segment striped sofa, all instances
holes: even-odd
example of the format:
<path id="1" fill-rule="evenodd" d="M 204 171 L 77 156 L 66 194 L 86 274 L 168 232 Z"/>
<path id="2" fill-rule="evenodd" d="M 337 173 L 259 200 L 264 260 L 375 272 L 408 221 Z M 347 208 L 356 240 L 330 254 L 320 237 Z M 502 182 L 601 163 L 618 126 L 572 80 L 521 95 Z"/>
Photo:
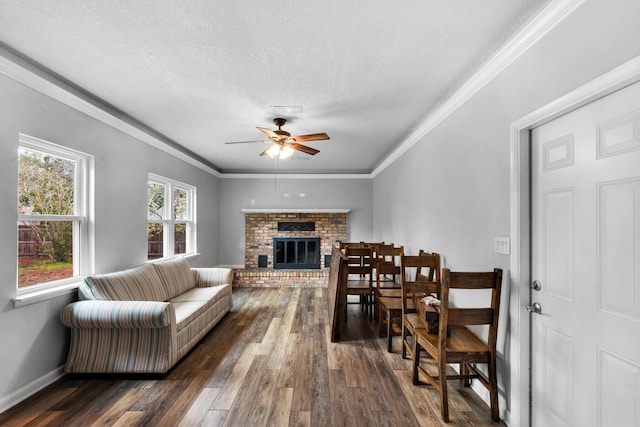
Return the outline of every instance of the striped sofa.
<path id="1" fill-rule="evenodd" d="M 232 270 L 225 268 L 190 268 L 186 260 L 179 258 L 172 260 L 147 264 L 124 271 L 86 277 L 78 291 L 80 300 L 66 306 L 61 315 L 61 323 L 71 329 L 70 348 L 65 369 L 66 373 L 165 373 L 193 347 L 232 307 Z"/>

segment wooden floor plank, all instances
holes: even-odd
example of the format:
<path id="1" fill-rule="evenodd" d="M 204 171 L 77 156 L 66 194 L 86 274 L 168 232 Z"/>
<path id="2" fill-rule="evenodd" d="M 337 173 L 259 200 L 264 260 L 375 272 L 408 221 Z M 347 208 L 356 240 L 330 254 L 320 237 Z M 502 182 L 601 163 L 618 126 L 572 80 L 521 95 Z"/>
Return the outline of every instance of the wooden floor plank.
<path id="1" fill-rule="evenodd" d="M 209 334 L 166 375 L 68 375 L 0 415 L 0 426 L 88 426 L 92 425 L 139 426 L 210 426 L 233 425 L 272 426 L 332 426 L 355 425 L 388 426 L 505 426 L 491 422 L 489 408 L 471 389 L 462 387 L 455 381 L 449 382 L 451 423 L 441 422 L 439 396 L 433 387 L 411 383 L 411 362 L 386 351 L 386 337 L 377 337 L 377 326 L 357 304 L 348 305 L 346 327 L 338 342 L 330 343 L 330 327 L 327 317 L 327 296 L 325 288 L 237 288 L 233 290 L 234 307 Z M 394 348 L 400 348 L 400 337 L 394 337 Z"/>
<path id="2" fill-rule="evenodd" d="M 113 424 L 125 414 L 128 410 L 141 396 L 145 390 L 141 388 L 129 389 L 121 398 L 119 398 L 116 402 L 110 403 L 100 417 L 91 424 L 92 427 L 99 427 Z"/>
<path id="3" fill-rule="evenodd" d="M 69 395 L 76 391 L 76 387 L 61 387 L 53 392 L 47 393 L 40 391 L 26 401 L 24 401 L 0 415 L 0 425 L 8 427 L 24 426 L 32 420 L 36 418 L 42 413 L 47 411 L 57 403 L 64 399 Z"/>
<path id="4" fill-rule="evenodd" d="M 294 385 L 294 396 L 292 405 L 292 409 L 298 411 L 311 411 L 312 387 L 313 361 L 313 349 L 311 343 L 300 343 L 295 366 Z"/>
<path id="5" fill-rule="evenodd" d="M 228 411 L 212 410 L 208 412 L 206 417 L 203 421 L 201 425 L 203 427 L 219 427 L 223 425 L 226 418 L 228 414 Z"/>
<path id="6" fill-rule="evenodd" d="M 266 425 L 270 415 L 273 404 L 273 400 L 276 394 L 277 376 L 277 371 L 272 369 L 267 369 L 268 360 L 266 357 L 264 363 L 260 368 L 259 375 L 255 382 L 256 386 L 252 388 L 252 393 L 247 395 L 245 400 L 248 404 L 245 410 L 248 414 L 244 425 L 259 426 Z"/>
<path id="7" fill-rule="evenodd" d="M 145 414 L 143 411 L 128 411 L 121 416 L 111 427 L 126 427 L 142 425 L 141 421 Z"/>
<path id="8" fill-rule="evenodd" d="M 259 344 L 251 343 L 245 347 L 245 350 L 235 366 L 233 371 L 230 376 L 221 388 L 224 390 L 213 403 L 212 409 L 221 410 L 229 410 L 231 407 L 255 357 Z"/>
<path id="9" fill-rule="evenodd" d="M 61 424 L 57 422 L 57 421 L 60 416 L 63 415 L 63 411 L 46 411 L 41 414 L 26 425 L 26 426 L 30 427 L 51 426 L 49 425 Z"/>
<path id="10" fill-rule="evenodd" d="M 200 425 L 205 420 L 214 401 L 222 389 L 216 388 L 204 388 L 193 402 L 193 403 L 187 412 L 181 420 L 179 424 L 180 427 L 190 427 Z"/>
<path id="11" fill-rule="evenodd" d="M 350 413 L 351 409 L 350 402 L 349 403 L 347 388 L 345 378 L 344 371 L 340 369 L 329 369 L 330 395 L 330 399 L 332 403 L 332 415 L 333 425 L 340 425 L 339 421 L 349 418 L 353 418 L 353 414 Z"/>
<path id="12" fill-rule="evenodd" d="M 290 333 L 287 342 L 282 344 L 285 349 L 284 360 L 280 372 L 278 383 L 278 387 L 287 387 L 291 388 L 295 387 L 296 380 L 295 371 L 298 360 L 298 354 L 301 338 L 299 333 Z"/>
<path id="13" fill-rule="evenodd" d="M 277 387 L 275 392 L 271 409 L 268 420 L 266 424 L 268 426 L 288 426 L 291 414 L 291 407 L 294 389 L 289 387 L 281 388 L 283 387 Z"/>
<path id="14" fill-rule="evenodd" d="M 225 421 L 224 426 L 262 425 L 262 423 L 251 422 L 250 417 L 259 417 L 261 413 L 267 418 L 271 405 L 271 401 L 277 380 L 274 371 L 270 371 L 273 373 L 273 378 L 267 373 L 266 364 L 268 359 L 266 355 L 255 354 L 252 362 L 244 377 L 233 402 L 229 407 L 229 413 Z M 267 390 L 263 393 L 260 392 L 265 383 Z M 264 380 L 268 374 L 269 378 Z M 220 408 L 217 404 L 215 408 Z M 257 409 L 258 414 L 254 413 Z"/>
<path id="15" fill-rule="evenodd" d="M 311 419 L 311 411 L 293 411 L 292 414 L 289 425 L 291 427 L 308 427 L 312 426 Z"/>

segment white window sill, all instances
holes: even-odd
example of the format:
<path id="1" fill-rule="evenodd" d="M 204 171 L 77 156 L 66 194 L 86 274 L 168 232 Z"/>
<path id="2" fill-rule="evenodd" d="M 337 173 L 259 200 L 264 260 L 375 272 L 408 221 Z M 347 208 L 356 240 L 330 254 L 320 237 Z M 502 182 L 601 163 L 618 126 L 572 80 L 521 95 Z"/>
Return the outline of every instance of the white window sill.
<path id="1" fill-rule="evenodd" d="M 17 308 L 44 301 L 75 292 L 80 284 L 80 282 L 76 282 L 59 286 L 54 288 L 44 289 L 31 292 L 25 292 L 18 295 L 12 299 L 15 308 Z"/>

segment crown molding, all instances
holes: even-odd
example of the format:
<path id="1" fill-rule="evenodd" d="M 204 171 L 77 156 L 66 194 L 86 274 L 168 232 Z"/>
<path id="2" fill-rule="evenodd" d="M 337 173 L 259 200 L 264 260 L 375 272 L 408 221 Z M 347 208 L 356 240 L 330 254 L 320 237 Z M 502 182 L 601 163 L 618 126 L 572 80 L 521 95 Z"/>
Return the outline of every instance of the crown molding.
<path id="1" fill-rule="evenodd" d="M 485 86 L 541 38 L 561 22 L 587 0 L 556 0 L 548 4 L 538 15 L 533 18 L 504 45 L 484 63 L 476 73 L 471 77 L 447 100 L 424 118 L 416 129 L 386 158 L 376 167 L 370 176 L 375 177 L 400 157 L 452 114 L 475 94 Z"/>
<path id="2" fill-rule="evenodd" d="M 275 179 L 279 180 L 288 179 L 370 179 L 374 177 L 370 174 L 318 174 L 320 173 L 312 174 L 268 174 L 254 173 L 256 174 L 248 173 L 243 174 L 237 173 L 225 173 L 220 175 L 221 178 L 248 179 Z"/>
<path id="3" fill-rule="evenodd" d="M 117 111 L 112 107 L 100 100 L 50 72 L 32 63 L 0 44 L 0 73 L 5 75 L 45 95 L 79 111 L 109 126 L 148 144 L 215 176 L 220 177 L 220 172 L 211 166 L 198 159 L 195 153 L 190 153 L 183 151 L 178 143 L 158 134 L 124 113 Z"/>

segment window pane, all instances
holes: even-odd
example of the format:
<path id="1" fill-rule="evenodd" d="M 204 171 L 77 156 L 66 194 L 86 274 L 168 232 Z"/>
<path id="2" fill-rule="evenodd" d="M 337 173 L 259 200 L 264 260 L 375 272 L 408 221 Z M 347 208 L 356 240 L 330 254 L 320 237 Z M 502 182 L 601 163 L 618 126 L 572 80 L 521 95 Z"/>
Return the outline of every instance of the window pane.
<path id="1" fill-rule="evenodd" d="M 73 277 L 73 221 L 19 221 L 18 226 L 18 287 L 23 287 L 40 283 Z"/>
<path id="2" fill-rule="evenodd" d="M 184 223 L 176 223 L 174 230 L 174 236 L 175 240 L 174 251 L 175 254 L 182 254 L 186 253 L 186 231 L 187 225 Z"/>
<path id="3" fill-rule="evenodd" d="M 148 182 L 148 220 L 159 220 L 164 219 L 165 193 L 165 185 L 153 182 Z"/>
<path id="4" fill-rule="evenodd" d="M 159 223 L 148 223 L 148 259 L 155 259 L 163 257 L 163 224 Z"/>
<path id="5" fill-rule="evenodd" d="M 18 199 L 18 214 L 74 215 L 74 182 L 76 163 L 59 157 L 32 151 L 21 148 L 19 154 Z"/>
<path id="6" fill-rule="evenodd" d="M 187 191 L 179 188 L 173 188 L 173 219 L 178 220 L 188 220 L 189 218 L 187 194 Z"/>

